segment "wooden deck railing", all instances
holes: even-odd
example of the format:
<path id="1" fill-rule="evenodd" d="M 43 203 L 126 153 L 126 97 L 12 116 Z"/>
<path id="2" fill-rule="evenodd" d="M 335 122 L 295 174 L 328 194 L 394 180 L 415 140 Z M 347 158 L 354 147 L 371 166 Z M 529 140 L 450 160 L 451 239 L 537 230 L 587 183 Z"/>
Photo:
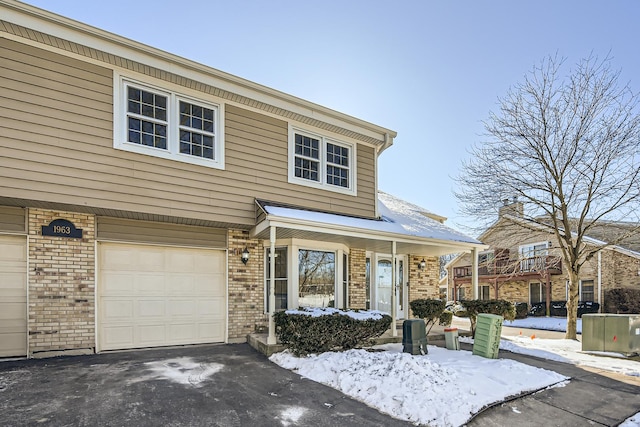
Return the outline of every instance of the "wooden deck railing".
<path id="1" fill-rule="evenodd" d="M 557 256 L 543 256 L 538 257 L 504 260 L 497 260 L 489 264 L 478 266 L 478 276 L 497 276 L 522 275 L 522 274 L 548 271 L 552 274 L 561 274 L 562 270 L 562 265 L 561 258 Z M 453 267 L 454 278 L 464 278 L 472 276 L 472 266 Z"/>

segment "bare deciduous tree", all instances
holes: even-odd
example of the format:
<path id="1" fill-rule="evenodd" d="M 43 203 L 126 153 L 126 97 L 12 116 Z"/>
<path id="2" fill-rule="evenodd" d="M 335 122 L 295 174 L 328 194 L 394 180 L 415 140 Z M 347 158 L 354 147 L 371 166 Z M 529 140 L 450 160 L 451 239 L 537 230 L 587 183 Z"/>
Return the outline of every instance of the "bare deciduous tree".
<path id="1" fill-rule="evenodd" d="M 523 82 L 511 88 L 505 97 L 499 99 L 499 113 L 491 113 L 485 124 L 487 140 L 473 147 L 469 161 L 464 162 L 458 182 L 460 190 L 456 193 L 463 213 L 484 222 L 485 226 L 495 218 L 502 199 L 516 197 L 526 205 L 524 217 L 533 224 L 551 224 L 563 258 L 563 266 L 570 278 L 566 338 L 576 340 L 577 312 L 580 272 L 583 265 L 605 246 L 617 244 L 638 231 L 638 227 L 627 227 L 609 236 L 606 245 L 584 245 L 591 229 L 606 221 L 638 222 L 640 195 L 640 117 L 638 113 L 638 96 L 619 82 L 620 72 L 611 69 L 611 56 L 602 60 L 592 56 L 582 60 L 562 79 L 561 74 L 566 61 L 557 57 L 548 57 L 526 75 Z"/>

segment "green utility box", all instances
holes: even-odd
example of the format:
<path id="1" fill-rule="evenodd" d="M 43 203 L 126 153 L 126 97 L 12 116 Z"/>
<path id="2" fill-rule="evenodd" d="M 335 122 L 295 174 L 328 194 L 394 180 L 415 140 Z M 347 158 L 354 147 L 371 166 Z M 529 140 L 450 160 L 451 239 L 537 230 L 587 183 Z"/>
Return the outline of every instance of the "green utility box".
<path id="1" fill-rule="evenodd" d="M 582 317 L 582 351 L 600 351 L 621 353 L 628 356 L 635 354 L 640 354 L 640 315 L 636 314 L 584 314 Z"/>
<path id="2" fill-rule="evenodd" d="M 403 351 L 413 355 L 426 354 L 428 353 L 427 346 L 427 342 L 425 322 L 420 319 L 412 319 L 403 321 Z"/>
<path id="3" fill-rule="evenodd" d="M 488 358 L 494 359 L 498 357 L 499 345 L 503 320 L 503 316 L 481 313 L 477 317 L 473 349 L 473 354 Z"/>

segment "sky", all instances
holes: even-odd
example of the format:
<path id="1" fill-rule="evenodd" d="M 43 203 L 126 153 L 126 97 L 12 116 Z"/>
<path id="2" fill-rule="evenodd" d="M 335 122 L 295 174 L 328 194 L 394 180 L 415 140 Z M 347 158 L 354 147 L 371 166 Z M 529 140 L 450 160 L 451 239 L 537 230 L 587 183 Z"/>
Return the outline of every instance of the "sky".
<path id="1" fill-rule="evenodd" d="M 483 407 L 522 393 L 532 392 L 550 387 L 563 387 L 572 380 L 556 372 L 531 366 L 506 358 L 486 359 L 463 350 L 455 351 L 429 345 L 427 354 L 415 356 L 402 352 L 402 344 L 387 344 L 375 347 L 380 351 L 352 350 L 341 352 L 330 352 L 298 358 L 287 351 L 273 354 L 270 360 L 305 377 L 337 389 L 346 394 L 398 419 L 438 427 L 462 425 Z M 640 363 L 611 353 L 606 356 L 582 353 L 580 341 L 561 339 L 539 339 L 524 330 L 525 334 L 512 336 L 501 335 L 500 349 L 579 366 L 614 372 L 640 378 Z M 545 329 L 550 325 L 555 331 L 560 321 L 566 329 L 566 319 L 533 318 L 507 322 L 504 326 Z M 286 420 L 295 425 L 299 421 L 304 426 L 305 407 L 290 411 Z M 622 427 L 640 427 L 640 413 L 630 415 Z M 469 329 L 469 319 L 454 317 L 455 326 Z M 515 414 L 521 413 L 516 400 L 507 403 Z M 461 337 L 460 341 L 474 343 L 471 337 Z M 455 401 L 455 410 L 451 410 L 451 403 Z"/>
<path id="2" fill-rule="evenodd" d="M 496 108 L 498 99 L 546 56 L 558 54 L 572 64 L 593 53 L 601 58 L 610 53 L 613 68 L 621 70 L 621 81 L 640 91 L 640 57 L 637 53 L 637 42 L 640 38 L 640 2 L 629 0 L 610 2 L 587 0 L 547 0 L 437 1 L 326 0 L 315 2 L 292 0 L 235 0 L 173 0 L 88 2 L 84 0 L 27 0 L 28 3 L 341 112 L 399 132 L 393 146 L 382 154 L 379 161 L 379 189 L 449 218 L 447 225 L 462 229 L 472 221 L 458 214 L 455 178 L 472 145 L 483 141 L 483 123 Z"/>

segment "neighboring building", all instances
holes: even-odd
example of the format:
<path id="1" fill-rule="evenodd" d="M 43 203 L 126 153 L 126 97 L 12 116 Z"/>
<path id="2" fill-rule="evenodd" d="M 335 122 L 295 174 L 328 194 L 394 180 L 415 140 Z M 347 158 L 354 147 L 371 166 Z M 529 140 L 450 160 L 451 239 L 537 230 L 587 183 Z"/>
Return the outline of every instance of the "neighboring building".
<path id="1" fill-rule="evenodd" d="M 563 266 L 560 250 L 550 227 L 538 224 L 523 218 L 523 204 L 516 201 L 501 207 L 499 219 L 480 236 L 479 240 L 489 245 L 488 249 L 478 253 L 478 299 L 500 299 L 531 304 L 546 301 L 566 301 L 568 297 L 568 276 Z M 640 288 L 640 253 L 620 246 L 605 246 L 605 242 L 589 237 L 584 242 L 589 245 L 605 247 L 582 267 L 579 286 L 580 301 L 604 303 L 604 291 L 613 288 Z M 447 270 L 449 299 L 461 300 L 474 298 L 471 286 L 471 259 L 469 254 L 461 254 L 446 265 Z M 599 227 L 601 234 L 604 229 Z"/>
<path id="2" fill-rule="evenodd" d="M 393 311 L 398 319 L 409 317 L 408 300 L 438 296 L 438 255 L 477 250 L 484 245 L 443 225 L 443 218 L 383 193 L 377 194 L 378 158 L 393 142 L 396 132 L 13 0 L 0 1 L 0 261 L 0 357 L 79 353 L 180 344 L 245 341 L 247 334 L 268 326 L 269 311 L 306 304 Z M 269 308 L 268 282 L 275 281 L 274 304 Z"/>

